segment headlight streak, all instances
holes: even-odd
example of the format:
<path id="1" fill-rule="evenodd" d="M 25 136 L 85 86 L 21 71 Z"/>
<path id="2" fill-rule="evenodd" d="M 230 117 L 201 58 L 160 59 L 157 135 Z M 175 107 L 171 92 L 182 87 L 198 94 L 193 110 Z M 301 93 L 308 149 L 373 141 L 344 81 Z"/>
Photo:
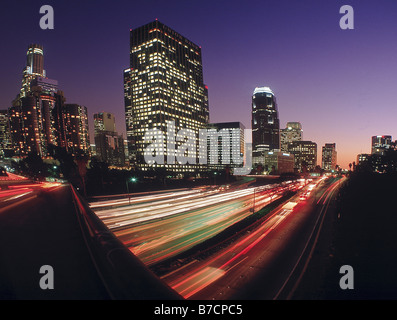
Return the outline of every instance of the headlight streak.
<path id="1" fill-rule="evenodd" d="M 103 210 L 99 210 L 97 214 L 104 222 L 127 247 L 145 263 L 149 266 L 162 261 L 212 237 L 229 226 L 243 219 L 252 213 L 253 195 L 256 188 L 237 190 L 230 190 L 220 193 L 215 190 L 188 195 L 184 192 L 181 197 L 177 197 L 177 191 L 171 199 L 159 200 L 153 204 L 147 201 L 156 197 L 149 196 L 143 197 L 133 205 Z M 268 185 L 256 191 L 255 200 L 255 208 L 257 212 L 265 205 L 281 197 L 282 192 L 300 184 L 289 183 Z"/>

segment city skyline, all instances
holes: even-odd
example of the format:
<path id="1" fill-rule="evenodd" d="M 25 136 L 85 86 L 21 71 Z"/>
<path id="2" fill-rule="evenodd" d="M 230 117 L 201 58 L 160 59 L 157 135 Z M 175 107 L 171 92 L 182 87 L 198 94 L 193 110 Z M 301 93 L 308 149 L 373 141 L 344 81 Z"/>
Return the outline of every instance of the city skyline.
<path id="1" fill-rule="evenodd" d="M 140 4 L 123 1 L 111 3 L 99 0 L 94 8 L 87 3 L 49 2 L 55 10 L 55 29 L 44 31 L 39 28 L 39 10 L 42 3 L 22 1 L 15 3 L 6 0 L 2 20 L 2 35 L 8 49 L 3 54 L 2 68 L 5 76 L 1 81 L 3 90 L 0 99 L 1 109 L 9 108 L 21 85 L 20 77 L 26 58 L 24 54 L 29 43 L 43 44 L 45 55 L 45 68 L 50 79 L 57 79 L 67 98 L 66 103 L 76 103 L 86 106 L 89 112 L 90 130 L 93 131 L 93 114 L 102 111 L 112 112 L 116 117 L 117 130 L 125 136 L 124 104 L 122 71 L 129 63 L 129 30 L 143 25 L 157 18 L 201 46 L 203 54 L 203 78 L 209 89 L 210 122 L 241 121 L 246 128 L 250 128 L 251 112 L 251 95 L 256 86 L 270 86 L 277 97 L 281 129 L 288 122 L 298 122 L 302 124 L 304 140 L 316 142 L 320 150 L 327 143 L 336 143 L 339 164 L 344 168 L 356 159 L 357 154 L 370 153 L 372 135 L 397 135 L 393 119 L 397 96 L 392 86 L 396 75 L 396 64 L 392 57 L 397 53 L 397 46 L 392 41 L 397 30 L 392 13 L 397 5 L 384 1 L 376 6 L 369 1 L 349 1 L 355 11 L 355 30 L 343 30 L 339 28 L 339 8 L 345 3 L 338 1 L 326 4 L 309 1 L 293 4 L 282 1 L 277 3 L 253 1 L 227 4 L 204 2 L 201 7 L 193 8 L 195 4 L 178 1 L 170 2 L 168 6 L 156 1 L 150 1 Z M 11 33 L 3 27 L 17 16 L 20 22 Z M 266 19 L 261 19 L 257 7 L 267 9 Z M 67 22 L 73 18 L 73 25 Z"/>

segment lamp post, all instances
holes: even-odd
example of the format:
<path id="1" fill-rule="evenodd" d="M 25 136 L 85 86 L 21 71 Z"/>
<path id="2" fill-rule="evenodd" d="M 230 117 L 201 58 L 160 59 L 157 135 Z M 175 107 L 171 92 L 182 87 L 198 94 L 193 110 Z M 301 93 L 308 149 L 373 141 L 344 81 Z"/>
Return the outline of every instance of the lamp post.
<path id="1" fill-rule="evenodd" d="M 129 186 L 129 182 L 131 182 L 135 183 L 137 180 L 137 178 L 135 177 L 131 177 L 128 181 L 128 178 L 126 181 L 127 191 L 129 202 L 130 205 L 130 197 Z"/>

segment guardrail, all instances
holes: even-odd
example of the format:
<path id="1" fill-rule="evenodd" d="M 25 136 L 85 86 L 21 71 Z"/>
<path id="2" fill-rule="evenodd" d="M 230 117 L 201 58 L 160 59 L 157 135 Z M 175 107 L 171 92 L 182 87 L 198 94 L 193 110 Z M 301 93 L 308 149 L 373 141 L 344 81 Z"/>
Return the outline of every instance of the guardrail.
<path id="1" fill-rule="evenodd" d="M 78 215 L 79 222 L 88 248 L 99 275 L 101 278 L 111 298 L 117 300 L 124 300 L 128 299 L 141 300 L 179 300 L 183 298 L 148 269 L 146 265 L 137 258 L 106 226 L 96 215 L 90 208 L 83 198 L 77 193 L 73 186 L 70 185 Z"/>

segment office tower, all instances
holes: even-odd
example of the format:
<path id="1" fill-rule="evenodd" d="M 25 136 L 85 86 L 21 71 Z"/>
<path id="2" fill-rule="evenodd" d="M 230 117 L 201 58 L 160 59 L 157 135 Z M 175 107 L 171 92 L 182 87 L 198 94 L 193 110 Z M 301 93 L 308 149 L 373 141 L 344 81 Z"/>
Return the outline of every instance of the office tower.
<path id="1" fill-rule="evenodd" d="M 253 93 L 252 100 L 252 148 L 253 164 L 263 164 L 263 158 L 266 153 L 270 151 L 280 151 L 279 120 L 276 99 L 275 95 L 269 87 L 256 87 Z"/>
<path id="2" fill-rule="evenodd" d="M 287 122 L 286 128 L 282 129 L 280 129 L 280 143 L 281 151 L 288 152 L 288 144 L 294 141 L 302 141 L 303 137 L 302 136 L 303 132 L 301 124 L 298 122 Z"/>
<path id="3" fill-rule="evenodd" d="M 44 54 L 42 45 L 35 44 L 31 44 L 28 48 L 27 53 L 27 60 L 26 65 L 23 71 L 22 87 L 20 93 L 21 97 L 24 97 L 30 90 L 30 84 L 33 79 L 37 77 L 45 77 L 44 62 Z"/>
<path id="4" fill-rule="evenodd" d="M 13 148 L 16 156 L 25 156 L 30 152 L 34 152 L 45 158 L 49 156 L 49 145 L 58 145 L 58 137 L 59 131 L 55 125 L 56 121 L 56 104 L 58 92 L 58 81 L 45 78 L 43 49 L 41 45 L 34 44 L 29 46 L 27 53 L 27 64 L 23 71 L 22 87 L 18 95 L 12 103 L 12 107 L 9 109 L 10 121 L 10 126 Z"/>
<path id="5" fill-rule="evenodd" d="M 241 167 L 244 165 L 245 155 L 245 149 L 244 132 L 245 128 L 243 124 L 239 122 L 226 122 L 222 123 L 211 123 L 207 125 L 207 162 L 208 168 L 221 170 L 227 167 L 232 168 Z"/>
<path id="6" fill-rule="evenodd" d="M 329 171 L 334 170 L 336 169 L 337 161 L 337 157 L 336 144 L 334 143 L 326 143 L 322 148 L 322 169 Z"/>
<path id="7" fill-rule="evenodd" d="M 387 150 L 391 148 L 392 142 L 392 137 L 389 135 L 383 135 L 379 136 L 372 136 L 371 141 L 371 153 L 373 154 L 377 154 L 384 155 Z"/>
<path id="8" fill-rule="evenodd" d="M 125 166 L 125 157 L 124 138 L 117 133 L 115 123 L 115 116 L 111 113 L 105 112 L 95 113 L 94 116 L 95 148 L 96 156 L 100 161 L 105 162 L 112 166 Z"/>
<path id="9" fill-rule="evenodd" d="M 130 67 L 124 70 L 124 87 L 126 126 L 130 160 L 131 164 L 136 163 L 138 169 L 147 170 L 151 168 L 164 167 L 169 171 L 177 172 L 192 171 L 200 167 L 196 164 L 180 164 L 176 161 L 167 161 L 168 155 L 172 159 L 176 151 L 168 149 L 164 141 L 161 146 L 164 151 L 160 151 L 160 156 L 164 156 L 164 164 L 157 163 L 150 165 L 145 161 L 144 154 L 149 142 L 144 140 L 145 133 L 153 128 L 166 135 L 168 121 L 175 123 L 175 132 L 184 129 L 191 129 L 198 138 L 198 130 L 205 127 L 208 122 L 209 118 L 207 89 L 203 82 L 203 77 L 201 48 L 197 45 L 157 20 L 130 31 Z M 183 141 L 177 141 L 175 150 L 181 145 Z M 195 152 L 198 156 L 198 147 Z"/>
<path id="10" fill-rule="evenodd" d="M 65 104 L 63 108 L 63 115 L 65 128 L 66 144 L 67 151 L 73 155 L 71 156 L 85 155 L 89 156 L 91 152 L 89 134 L 88 118 L 87 107 L 76 104 Z"/>
<path id="11" fill-rule="evenodd" d="M 297 140 L 289 143 L 288 146 L 288 152 L 294 155 L 294 167 L 296 172 L 302 172 L 313 171 L 317 164 L 317 143 L 310 141 L 301 141 Z"/>

